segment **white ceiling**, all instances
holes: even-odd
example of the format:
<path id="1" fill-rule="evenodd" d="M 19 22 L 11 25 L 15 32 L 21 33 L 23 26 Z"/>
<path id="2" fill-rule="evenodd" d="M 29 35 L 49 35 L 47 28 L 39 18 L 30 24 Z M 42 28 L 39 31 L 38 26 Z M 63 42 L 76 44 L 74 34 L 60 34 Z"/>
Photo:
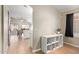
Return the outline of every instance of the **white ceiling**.
<path id="1" fill-rule="evenodd" d="M 7 6 L 9 7 L 9 11 L 10 11 L 12 15 L 13 13 L 16 17 L 17 14 L 23 17 L 29 17 L 31 14 L 30 15 L 32 8 L 28 6 L 23 7 L 25 6 L 21 5 L 17 6 L 19 5 L 9 5 L 11 6 Z M 57 9 L 57 10 L 61 12 L 65 12 L 71 10 L 78 8 L 79 8 L 79 5 L 53 5 L 53 7 Z"/>
<path id="2" fill-rule="evenodd" d="M 8 8 L 9 8 L 9 12 L 11 17 L 13 16 L 14 17 L 27 18 L 31 17 L 32 15 L 32 8 L 30 6 L 18 5 L 20 6 L 16 5 L 9 5 Z"/>
<path id="3" fill-rule="evenodd" d="M 78 8 L 79 8 L 79 5 L 53 5 L 53 7 L 54 7 L 61 12 L 65 12 L 71 10 Z"/>

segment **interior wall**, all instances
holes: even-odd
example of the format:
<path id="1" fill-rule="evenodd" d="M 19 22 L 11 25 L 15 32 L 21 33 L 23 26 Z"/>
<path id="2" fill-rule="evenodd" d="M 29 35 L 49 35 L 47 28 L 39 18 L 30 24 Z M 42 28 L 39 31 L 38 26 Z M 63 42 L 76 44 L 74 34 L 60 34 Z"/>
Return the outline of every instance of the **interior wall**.
<path id="1" fill-rule="evenodd" d="M 2 24 L 1 21 L 2 23 L 2 17 L 1 19 L 2 15 L 1 9 L 2 11 L 1 6 L 0 4 L 0 53 L 2 53 L 2 29 L 1 31 L 2 27 L 1 28 Z"/>
<path id="2" fill-rule="evenodd" d="M 35 49 L 39 49 L 41 45 L 40 44 L 40 37 L 45 34 L 50 34 L 48 35 L 55 33 L 56 29 L 60 27 L 61 13 L 56 10 L 56 9 L 51 6 L 43 6 L 45 5 L 38 6 L 40 5 L 34 6 L 33 4 L 32 8 L 33 6 L 33 33 L 34 31 L 33 38 L 34 36 L 33 41 L 33 48 Z"/>
<path id="3" fill-rule="evenodd" d="M 66 21 L 66 14 L 75 13 L 77 13 L 78 12 L 79 14 L 79 9 L 76 9 L 71 11 L 65 12 L 62 14 L 62 21 L 61 25 L 62 29 L 62 33 L 65 34 Z M 64 37 L 64 42 L 71 44 L 75 46 L 79 47 L 79 38 L 75 37 L 71 38 L 69 37 Z"/>

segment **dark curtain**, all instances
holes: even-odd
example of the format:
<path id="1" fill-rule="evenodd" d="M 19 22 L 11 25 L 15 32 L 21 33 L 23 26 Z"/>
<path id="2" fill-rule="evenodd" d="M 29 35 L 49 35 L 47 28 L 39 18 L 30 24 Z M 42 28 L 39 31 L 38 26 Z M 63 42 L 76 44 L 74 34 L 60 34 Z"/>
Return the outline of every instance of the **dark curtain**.
<path id="1" fill-rule="evenodd" d="M 66 17 L 66 27 L 65 36 L 68 37 L 73 37 L 73 14 L 67 14 Z"/>

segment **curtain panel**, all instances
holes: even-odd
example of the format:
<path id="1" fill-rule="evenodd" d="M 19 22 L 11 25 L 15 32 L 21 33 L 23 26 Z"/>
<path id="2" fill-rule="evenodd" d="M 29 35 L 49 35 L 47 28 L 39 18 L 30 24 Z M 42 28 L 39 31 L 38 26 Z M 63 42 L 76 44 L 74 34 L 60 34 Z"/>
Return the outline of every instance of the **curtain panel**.
<path id="1" fill-rule="evenodd" d="M 67 14 L 66 17 L 66 25 L 65 36 L 68 37 L 73 37 L 73 13 L 71 14 Z"/>

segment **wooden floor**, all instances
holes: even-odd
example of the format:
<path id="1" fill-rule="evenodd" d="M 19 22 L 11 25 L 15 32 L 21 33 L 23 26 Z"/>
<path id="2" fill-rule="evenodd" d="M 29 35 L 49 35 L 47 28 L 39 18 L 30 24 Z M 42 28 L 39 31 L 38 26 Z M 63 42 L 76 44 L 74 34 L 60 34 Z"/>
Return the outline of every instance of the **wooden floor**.
<path id="1" fill-rule="evenodd" d="M 65 43 L 63 47 L 53 51 L 53 50 L 48 51 L 47 54 L 79 54 L 79 48 L 74 47 L 66 44 Z M 41 51 L 37 51 L 39 52 L 35 52 L 38 54 L 45 54 Z"/>
<path id="2" fill-rule="evenodd" d="M 9 47 L 7 51 L 8 54 L 34 54 L 32 52 L 32 48 L 28 46 L 28 44 L 27 40 L 20 40 L 16 42 Z"/>
<path id="3" fill-rule="evenodd" d="M 10 54 L 45 54 L 41 51 L 39 51 L 34 53 L 32 52 L 32 48 L 28 47 L 27 42 L 24 40 L 22 40 L 15 43 L 15 44 L 9 47 L 7 53 Z M 47 51 L 49 52 L 46 53 L 51 54 L 79 54 L 79 48 L 76 48 L 72 46 L 65 44 L 64 45 L 62 48 L 52 51 L 54 50 Z"/>

